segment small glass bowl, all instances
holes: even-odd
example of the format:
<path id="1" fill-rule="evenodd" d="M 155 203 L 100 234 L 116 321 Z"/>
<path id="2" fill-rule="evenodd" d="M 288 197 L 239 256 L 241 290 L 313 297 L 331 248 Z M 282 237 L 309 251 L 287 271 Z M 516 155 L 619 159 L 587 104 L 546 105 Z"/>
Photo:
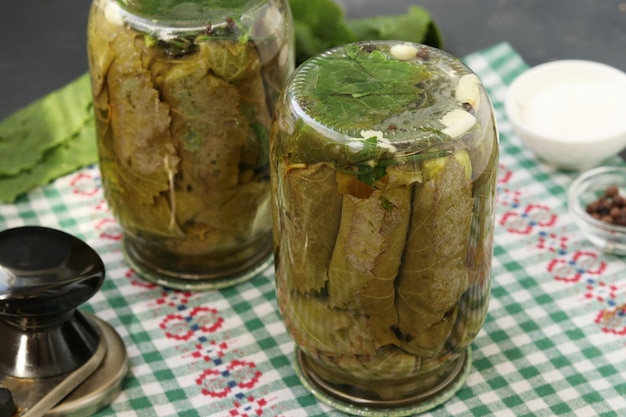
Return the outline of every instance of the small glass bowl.
<path id="1" fill-rule="evenodd" d="M 593 217 L 586 211 L 587 205 L 595 201 L 604 194 L 607 188 L 613 185 L 617 187 L 621 196 L 626 196 L 626 167 L 616 167 L 606 166 L 592 169 L 579 176 L 570 186 L 568 200 L 568 208 L 581 232 L 598 249 L 607 253 L 618 255 L 626 255 L 626 226 L 611 224 Z"/>

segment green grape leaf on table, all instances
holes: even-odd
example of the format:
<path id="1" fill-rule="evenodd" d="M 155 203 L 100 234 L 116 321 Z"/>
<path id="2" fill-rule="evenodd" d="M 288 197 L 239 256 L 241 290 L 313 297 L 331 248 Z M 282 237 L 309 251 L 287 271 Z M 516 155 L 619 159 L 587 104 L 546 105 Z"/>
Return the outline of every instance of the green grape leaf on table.
<path id="1" fill-rule="evenodd" d="M 300 63 L 322 51 L 335 46 L 356 41 L 356 37 L 346 23 L 344 10 L 333 0 L 289 0 L 294 22 L 296 49 L 296 62 Z"/>
<path id="2" fill-rule="evenodd" d="M 10 203 L 14 201 L 18 196 L 35 187 L 46 185 L 50 180 L 70 173 L 79 168 L 96 162 L 96 142 L 94 120 L 93 118 L 87 121 L 70 139 L 65 141 L 45 154 L 42 159 L 30 168 L 14 176 L 0 176 L 0 202 Z"/>
<path id="3" fill-rule="evenodd" d="M 17 197 L 35 187 L 45 185 L 55 178 L 72 172 L 77 169 L 97 162 L 97 155 L 93 111 L 92 107 L 88 74 L 84 74 L 68 85 L 39 99 L 10 115 L 0 122 L 0 203 L 13 203 Z"/>
<path id="4" fill-rule="evenodd" d="M 88 75 L 82 75 L 76 82 L 69 84 L 56 92 L 45 96 L 19 111 L 15 112 L 0 123 L 0 176 L 6 176 L 15 175 L 36 165 L 44 156 L 46 152 L 70 140 L 91 118 L 91 108 L 89 95 L 82 94 L 89 89 L 89 79 Z"/>
<path id="5" fill-rule="evenodd" d="M 440 30 L 431 17 L 425 8 L 418 6 L 410 6 L 406 14 L 379 16 L 375 16 L 357 19 L 351 19 L 347 21 L 347 25 L 358 39 L 400 40 L 424 44 L 440 48 L 443 46 L 443 38 Z"/>
<path id="6" fill-rule="evenodd" d="M 417 6 L 410 6 L 406 14 L 376 16 L 354 19 L 347 19 L 344 11 L 338 3 L 332 0 L 289 0 L 293 16 L 296 39 L 296 63 L 300 64 L 309 58 L 329 48 L 363 40 L 400 40 L 421 43 L 443 49 L 443 36 L 438 26 L 425 8 Z"/>

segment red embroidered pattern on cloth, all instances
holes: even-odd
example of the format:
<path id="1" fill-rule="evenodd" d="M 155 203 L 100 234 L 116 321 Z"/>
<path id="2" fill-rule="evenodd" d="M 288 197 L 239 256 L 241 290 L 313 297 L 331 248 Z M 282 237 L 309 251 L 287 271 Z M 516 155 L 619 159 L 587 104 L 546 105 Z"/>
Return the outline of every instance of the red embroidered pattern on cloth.
<path id="1" fill-rule="evenodd" d="M 571 236 L 558 231 L 559 216 L 553 212 L 549 206 L 544 204 L 536 204 L 520 205 L 524 196 L 522 191 L 508 186 L 515 180 L 515 174 L 501 163 L 498 184 L 499 183 L 497 205 L 505 210 L 496 222 L 509 233 L 537 238 L 536 248 L 540 251 L 554 255 L 546 264 L 545 268 L 555 281 L 567 284 L 579 284 L 575 291 L 584 291 L 582 298 L 599 303 L 601 308 L 594 321 L 604 332 L 622 336 L 626 335 L 626 303 L 619 303 L 620 296 L 626 289 L 626 284 L 607 283 L 602 276 L 607 272 L 608 266 L 595 249 L 577 249 L 570 251 L 568 243 L 572 240 Z"/>
<path id="2" fill-rule="evenodd" d="M 190 369 L 202 369 L 196 373 L 195 382 L 203 396 L 219 399 L 231 397 L 233 408 L 228 411 L 230 416 L 250 417 L 264 415 L 263 409 L 272 403 L 266 398 L 257 398 L 246 393 L 255 388 L 263 374 L 252 361 L 233 358 L 237 352 L 230 345 L 229 340 L 219 333 L 226 321 L 217 309 L 205 306 L 191 306 L 194 297 L 199 298 L 201 294 L 184 291 L 166 289 L 138 279 L 131 269 L 125 275 L 132 280 L 132 284 L 146 289 L 161 291 L 160 297 L 148 304 L 158 308 L 160 319 L 159 326 L 166 338 L 181 344 L 177 346 L 183 353 L 180 358 L 193 359 L 188 365 Z"/>

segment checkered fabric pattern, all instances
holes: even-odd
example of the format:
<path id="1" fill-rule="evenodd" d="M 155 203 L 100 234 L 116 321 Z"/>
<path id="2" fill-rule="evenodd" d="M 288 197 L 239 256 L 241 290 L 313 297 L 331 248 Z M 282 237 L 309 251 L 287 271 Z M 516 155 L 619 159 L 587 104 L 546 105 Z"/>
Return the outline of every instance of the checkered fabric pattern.
<path id="1" fill-rule="evenodd" d="M 487 321 L 473 344 L 473 365 L 466 384 L 451 400 L 423 415 L 438 417 L 449 416 L 626 416 L 626 264 L 623 259 L 601 253 L 582 237 L 566 210 L 566 192 L 575 175 L 558 171 L 538 161 L 514 135 L 504 113 L 503 102 L 508 84 L 528 66 L 506 42 L 467 56 L 464 61 L 478 74 L 490 93 L 496 111 L 501 137 L 501 159 L 498 192 L 492 295 Z M 321 403 L 301 385 L 291 365 L 294 346 L 281 321 L 276 306 L 272 267 L 251 281 L 229 289 L 198 293 L 176 291 L 150 284 L 138 278 L 124 261 L 120 249 L 121 231 L 103 200 L 98 167 L 91 167 L 61 178 L 20 198 L 15 204 L 0 205 L 0 229 L 35 224 L 61 229 L 83 239 L 99 253 L 107 266 L 107 277 L 101 291 L 83 307 L 112 325 L 122 338 L 128 350 L 130 371 L 120 396 L 97 416 L 220 416 L 340 416 L 344 415 Z M 610 164 L 623 164 L 617 156 Z"/>

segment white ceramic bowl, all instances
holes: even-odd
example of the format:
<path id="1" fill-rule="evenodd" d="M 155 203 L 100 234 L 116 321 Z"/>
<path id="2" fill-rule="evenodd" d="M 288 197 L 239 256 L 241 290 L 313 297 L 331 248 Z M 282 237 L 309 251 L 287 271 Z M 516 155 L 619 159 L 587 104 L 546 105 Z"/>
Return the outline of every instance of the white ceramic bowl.
<path id="1" fill-rule="evenodd" d="M 595 166 L 604 160 L 619 153 L 626 145 L 626 73 L 615 68 L 598 62 L 579 60 L 560 60 L 538 65 L 524 72 L 514 80 L 508 90 L 505 102 L 505 110 L 515 132 L 525 144 L 529 148 L 540 158 L 562 169 L 575 170 L 585 170 Z"/>

